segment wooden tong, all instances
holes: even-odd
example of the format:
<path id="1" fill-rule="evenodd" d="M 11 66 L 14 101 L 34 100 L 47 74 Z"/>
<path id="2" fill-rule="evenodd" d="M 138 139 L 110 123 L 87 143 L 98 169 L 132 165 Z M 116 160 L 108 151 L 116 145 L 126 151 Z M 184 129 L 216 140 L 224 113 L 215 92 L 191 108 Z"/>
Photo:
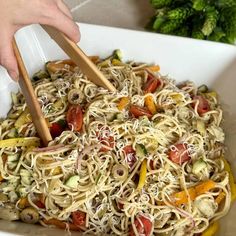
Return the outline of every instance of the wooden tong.
<path id="1" fill-rule="evenodd" d="M 56 42 L 75 63 L 81 70 L 91 81 L 98 85 L 108 89 L 110 91 L 114 92 L 116 89 L 97 68 L 78 46 L 65 36 L 64 34 L 49 26 L 42 26 L 43 28 Z M 22 58 L 16 42 L 14 39 L 13 43 L 13 47 L 18 64 L 19 70 L 21 77 L 19 81 L 20 86 L 28 107 L 34 124 L 38 134 L 42 141 L 46 147 L 52 139 L 47 123 L 44 117 L 39 104 L 33 88 Z"/>
<path id="2" fill-rule="evenodd" d="M 81 70 L 88 78 L 90 80 L 95 84 L 103 87 L 107 89 L 112 92 L 115 92 L 116 90 L 115 88 L 107 79 L 98 69 L 95 65 L 85 54 L 78 46 L 62 33 L 50 26 L 42 25 L 41 26 L 49 35 L 61 48 L 72 60 Z"/>
<path id="3" fill-rule="evenodd" d="M 19 80 L 19 84 L 26 101 L 26 103 L 29 109 L 32 120 L 35 126 L 36 130 L 38 134 L 41 139 L 44 146 L 47 146 L 48 144 L 52 139 L 47 123 L 43 115 L 41 108 L 39 104 L 30 80 L 29 75 L 26 69 L 15 39 L 13 41 L 13 47 L 14 51 L 18 64 L 19 72 L 21 77 Z"/>

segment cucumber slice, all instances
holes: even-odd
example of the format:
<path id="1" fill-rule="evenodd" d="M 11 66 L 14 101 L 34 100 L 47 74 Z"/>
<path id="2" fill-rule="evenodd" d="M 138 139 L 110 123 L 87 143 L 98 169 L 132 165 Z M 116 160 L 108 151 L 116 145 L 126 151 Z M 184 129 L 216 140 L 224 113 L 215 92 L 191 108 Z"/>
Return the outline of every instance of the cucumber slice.
<path id="1" fill-rule="evenodd" d="M 19 159 L 19 154 L 10 154 L 12 155 L 8 155 L 7 158 L 7 162 L 12 162 L 20 160 Z"/>
<path id="2" fill-rule="evenodd" d="M 116 119 L 119 121 L 123 121 L 124 120 L 124 116 L 123 113 L 117 113 L 117 115 Z"/>
<path id="3" fill-rule="evenodd" d="M 30 185 L 32 181 L 31 173 L 29 171 L 25 169 L 21 169 L 20 172 L 21 179 L 21 183 L 24 185 Z"/>
<path id="4" fill-rule="evenodd" d="M 198 87 L 198 92 L 204 93 L 208 92 L 209 89 L 208 88 L 206 85 L 202 85 Z"/>
<path id="5" fill-rule="evenodd" d="M 114 51 L 113 56 L 114 59 L 117 59 L 121 61 L 122 59 L 122 53 L 120 49 L 118 49 Z"/>
<path id="6" fill-rule="evenodd" d="M 143 158 L 146 154 L 147 156 L 147 151 L 144 145 L 142 144 L 137 144 L 135 148 L 136 152 L 136 155 L 141 158 Z"/>
<path id="7" fill-rule="evenodd" d="M 80 179 L 81 178 L 77 175 L 73 175 L 75 176 L 71 176 L 66 182 L 65 185 L 68 187 L 73 188 L 77 188 L 78 186 L 78 182 Z"/>
<path id="8" fill-rule="evenodd" d="M 38 71 L 38 72 L 34 74 L 32 79 L 33 81 L 37 81 L 41 79 L 48 78 L 50 77 L 48 73 L 46 71 L 42 70 Z"/>
<path id="9" fill-rule="evenodd" d="M 18 199 L 18 196 L 15 191 L 10 191 L 12 192 L 9 192 L 8 196 L 11 203 L 15 203 Z"/>
<path id="10" fill-rule="evenodd" d="M 206 131 L 205 124 L 203 120 L 197 120 L 196 124 L 198 132 L 203 135 L 207 132 Z"/>
<path id="11" fill-rule="evenodd" d="M 16 190 L 19 195 L 21 198 L 26 197 L 29 191 L 28 192 L 27 188 L 22 185 L 19 185 Z"/>
<path id="12" fill-rule="evenodd" d="M 193 165 L 192 172 L 197 175 L 204 169 L 207 167 L 207 163 L 201 159 L 197 160 Z"/>
<path id="13" fill-rule="evenodd" d="M 18 132 L 16 128 L 12 128 L 7 135 L 9 138 L 14 138 L 18 137 Z"/>
<path id="14" fill-rule="evenodd" d="M 14 161 L 16 162 L 12 162 L 8 163 L 8 168 L 11 170 L 15 169 L 18 163 L 18 161 Z"/>

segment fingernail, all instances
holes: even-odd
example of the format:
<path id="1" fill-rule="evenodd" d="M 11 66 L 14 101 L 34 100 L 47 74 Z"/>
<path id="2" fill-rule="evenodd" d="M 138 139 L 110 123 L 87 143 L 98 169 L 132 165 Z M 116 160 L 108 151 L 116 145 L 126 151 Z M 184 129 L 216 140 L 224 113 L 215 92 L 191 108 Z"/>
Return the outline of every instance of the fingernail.
<path id="1" fill-rule="evenodd" d="M 18 82 L 19 78 L 19 74 L 15 71 L 13 70 L 9 70 L 8 72 L 10 76 L 14 81 Z"/>

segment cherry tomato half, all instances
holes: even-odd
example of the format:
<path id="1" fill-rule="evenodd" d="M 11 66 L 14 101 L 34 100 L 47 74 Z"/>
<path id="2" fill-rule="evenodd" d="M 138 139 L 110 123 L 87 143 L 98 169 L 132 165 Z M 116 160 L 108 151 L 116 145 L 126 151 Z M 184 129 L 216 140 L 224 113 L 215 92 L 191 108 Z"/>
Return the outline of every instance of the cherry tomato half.
<path id="1" fill-rule="evenodd" d="M 145 93 L 154 93 L 159 86 L 160 85 L 160 81 L 156 78 L 148 76 L 148 80 L 147 80 L 146 84 L 145 84 L 143 89 Z"/>
<path id="2" fill-rule="evenodd" d="M 73 130 L 76 131 L 80 131 L 82 127 L 83 123 L 83 116 L 82 111 L 80 105 L 70 105 L 68 110 L 67 112 L 66 119 L 69 126 L 72 126 Z"/>
<path id="3" fill-rule="evenodd" d="M 60 124 L 56 123 L 52 123 L 51 128 L 50 126 L 50 131 L 52 138 L 56 138 L 56 137 L 60 136 L 60 135 L 64 130 L 61 126 Z"/>
<path id="4" fill-rule="evenodd" d="M 39 200 L 35 202 L 35 205 L 39 208 L 44 209 L 45 208 L 45 204 L 41 201 Z"/>
<path id="5" fill-rule="evenodd" d="M 201 116 L 205 113 L 209 111 L 210 110 L 210 106 L 207 100 L 207 99 L 202 96 L 198 95 L 199 96 L 194 96 L 193 99 L 194 101 L 193 105 L 193 109 L 195 107 L 197 103 L 196 101 L 199 101 L 197 109 L 198 114 Z"/>
<path id="6" fill-rule="evenodd" d="M 111 133 L 110 129 L 107 127 L 105 128 L 102 126 L 99 127 L 99 132 L 97 132 L 98 139 L 101 143 L 102 144 L 108 147 L 108 148 L 104 147 L 102 147 L 101 146 L 100 151 L 105 152 L 109 151 L 110 150 L 109 148 L 113 148 L 115 144 L 114 139 L 114 138 Z"/>
<path id="7" fill-rule="evenodd" d="M 187 148 L 185 144 L 181 143 L 179 144 L 177 144 L 173 146 L 173 150 L 170 150 L 169 155 L 169 159 L 173 162 L 178 164 L 181 165 L 185 162 L 189 160 L 190 160 L 190 156 L 189 156 Z"/>
<path id="8" fill-rule="evenodd" d="M 79 226 L 85 226 L 86 224 L 86 213 L 78 210 L 79 211 L 72 212 L 72 220 L 74 225 Z"/>
<path id="9" fill-rule="evenodd" d="M 127 163 L 128 164 L 130 168 L 132 168 L 137 160 L 136 156 L 136 152 L 135 151 L 132 147 L 133 146 L 129 145 L 125 147 L 124 146 L 123 150 L 125 154 L 125 156 Z"/>
<path id="10" fill-rule="evenodd" d="M 151 220 L 143 216 L 139 216 L 135 219 L 134 224 L 137 230 L 139 236 L 140 235 L 145 236 L 149 236 L 151 235 L 152 227 L 153 224 L 152 224 Z M 131 228 L 130 232 L 130 236 L 135 236 L 135 234 L 133 228 Z"/>
<path id="11" fill-rule="evenodd" d="M 149 118 L 153 117 L 152 116 L 152 114 L 147 108 L 138 106 L 136 105 L 131 105 L 130 108 L 130 113 L 136 118 L 140 117 L 141 116 L 147 116 Z"/>

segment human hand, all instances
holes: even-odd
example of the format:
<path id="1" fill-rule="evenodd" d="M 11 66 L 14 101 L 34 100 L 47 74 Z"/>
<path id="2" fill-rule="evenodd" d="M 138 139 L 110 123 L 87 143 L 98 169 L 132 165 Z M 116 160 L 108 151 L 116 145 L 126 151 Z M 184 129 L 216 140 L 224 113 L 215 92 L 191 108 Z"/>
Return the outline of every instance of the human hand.
<path id="1" fill-rule="evenodd" d="M 80 33 L 78 27 L 73 20 L 71 14 L 69 10 L 62 0 L 0 0 L 0 32 L 1 37 L 0 44 L 0 64 L 6 68 L 11 78 L 17 81 L 19 76 L 18 68 L 13 49 L 12 44 L 13 38 L 16 31 L 23 27 L 27 25 L 38 23 L 52 26 L 56 28 L 67 35 L 70 39 L 77 43 L 80 39 Z"/>

